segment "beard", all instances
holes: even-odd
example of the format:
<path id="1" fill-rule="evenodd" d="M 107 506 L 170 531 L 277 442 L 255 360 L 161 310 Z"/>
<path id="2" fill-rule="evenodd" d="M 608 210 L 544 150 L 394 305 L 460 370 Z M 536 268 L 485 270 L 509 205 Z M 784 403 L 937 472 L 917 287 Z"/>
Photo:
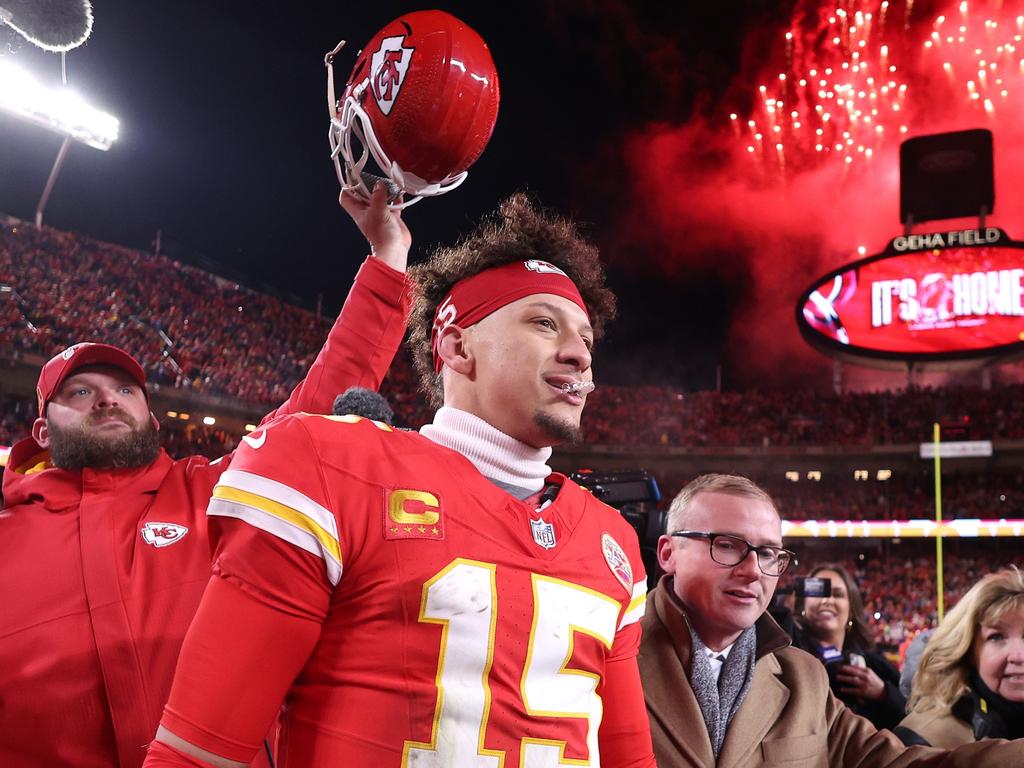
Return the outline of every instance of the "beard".
<path id="1" fill-rule="evenodd" d="M 130 433 L 109 437 L 95 433 L 90 427 L 99 421 L 90 419 L 81 425 L 73 428 L 62 428 L 48 421 L 51 461 L 54 466 L 67 470 L 80 470 L 85 468 L 102 469 L 126 469 L 146 466 L 156 459 L 160 451 L 160 441 L 158 431 L 149 420 L 141 425 L 123 410 L 115 408 L 106 412 L 104 416 L 119 415 L 131 428 Z"/>
<path id="2" fill-rule="evenodd" d="M 571 445 L 578 445 L 581 441 L 581 430 L 578 424 L 574 423 L 570 420 L 556 417 L 546 412 L 539 410 L 534 413 L 534 422 L 552 441 L 552 445 L 566 444 Z"/>

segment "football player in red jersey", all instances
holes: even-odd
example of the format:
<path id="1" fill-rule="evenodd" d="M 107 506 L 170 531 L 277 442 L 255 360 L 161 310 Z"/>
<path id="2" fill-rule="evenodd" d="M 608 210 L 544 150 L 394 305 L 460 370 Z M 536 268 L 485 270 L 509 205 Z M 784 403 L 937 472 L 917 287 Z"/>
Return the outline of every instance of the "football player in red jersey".
<path id="1" fill-rule="evenodd" d="M 357 417 L 293 416 L 279 420 L 256 435 L 258 446 L 243 446 L 215 490 L 208 513 L 216 542 L 214 573 L 182 652 L 172 694 L 145 766 L 244 766 L 284 701 L 279 761 L 283 767 L 353 766 L 510 768 L 565 765 L 654 766 L 636 660 L 646 581 L 635 533 L 618 513 L 546 466 L 551 445 L 575 439 L 592 376 L 592 345 L 615 308 L 594 248 L 581 241 L 571 223 L 538 212 L 524 197 L 515 196 L 473 236 L 411 272 L 417 287 L 410 338 L 423 379 L 444 405 L 418 434 Z"/>

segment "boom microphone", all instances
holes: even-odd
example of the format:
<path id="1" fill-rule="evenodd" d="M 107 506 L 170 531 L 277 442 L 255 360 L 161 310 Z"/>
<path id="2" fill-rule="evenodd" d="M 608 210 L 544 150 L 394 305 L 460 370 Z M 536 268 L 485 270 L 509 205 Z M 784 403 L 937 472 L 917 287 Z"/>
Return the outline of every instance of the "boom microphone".
<path id="1" fill-rule="evenodd" d="M 393 413 L 385 398 L 375 391 L 361 387 L 351 387 L 335 399 L 332 410 L 333 415 L 355 415 L 392 425 L 393 421 Z"/>
<path id="2" fill-rule="evenodd" d="M 66 52 L 81 45 L 91 34 L 93 23 L 91 0 L 0 0 L 0 24 L 7 24 L 32 44 L 45 50 L 56 52 Z"/>

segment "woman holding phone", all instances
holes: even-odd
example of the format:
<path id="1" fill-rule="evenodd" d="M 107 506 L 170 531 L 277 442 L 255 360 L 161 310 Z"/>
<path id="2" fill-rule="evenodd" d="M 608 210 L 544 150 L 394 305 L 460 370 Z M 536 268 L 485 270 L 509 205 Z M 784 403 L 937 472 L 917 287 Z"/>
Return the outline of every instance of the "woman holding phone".
<path id="1" fill-rule="evenodd" d="M 825 563 L 811 570 L 810 577 L 829 581 L 831 589 L 821 596 L 798 595 L 796 606 L 798 614 L 794 644 L 820 658 L 827 668 L 833 693 L 857 713 L 869 719 L 878 728 L 893 729 L 905 715 L 906 698 L 899 692 L 899 673 L 895 666 L 877 649 L 864 618 L 863 599 L 855 581 L 843 567 Z"/>

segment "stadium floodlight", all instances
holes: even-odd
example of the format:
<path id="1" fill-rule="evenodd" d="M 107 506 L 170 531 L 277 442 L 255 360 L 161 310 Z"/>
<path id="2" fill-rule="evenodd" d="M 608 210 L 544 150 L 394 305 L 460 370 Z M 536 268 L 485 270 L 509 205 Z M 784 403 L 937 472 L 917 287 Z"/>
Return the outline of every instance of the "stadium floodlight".
<path id="1" fill-rule="evenodd" d="M 62 135 L 64 139 L 35 212 L 35 225 L 41 228 L 43 211 L 68 151 L 73 140 L 104 151 L 108 150 L 118 138 L 119 122 L 117 118 L 86 103 L 82 97 L 67 87 L 49 88 L 38 82 L 30 73 L 8 61 L 0 60 L 0 109 L 33 124 Z"/>
<path id="2" fill-rule="evenodd" d="M 119 122 L 117 118 L 91 106 L 78 94 L 66 87 L 48 88 L 39 83 L 31 74 L 11 62 L 0 60 L 0 108 L 32 123 L 100 150 L 107 151 L 118 138 Z"/>

